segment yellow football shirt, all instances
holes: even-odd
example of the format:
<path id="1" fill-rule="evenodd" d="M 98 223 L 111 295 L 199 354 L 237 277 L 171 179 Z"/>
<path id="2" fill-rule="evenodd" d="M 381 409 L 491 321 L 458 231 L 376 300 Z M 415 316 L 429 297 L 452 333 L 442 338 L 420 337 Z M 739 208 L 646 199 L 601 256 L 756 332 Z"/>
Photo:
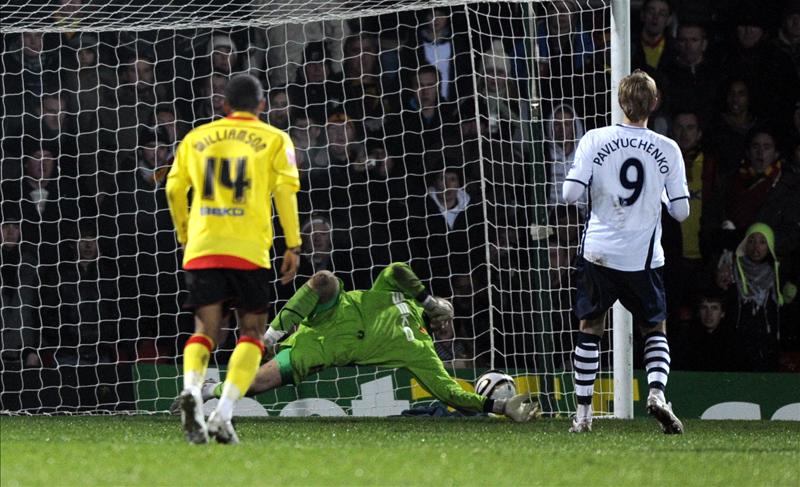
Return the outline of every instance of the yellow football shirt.
<path id="1" fill-rule="evenodd" d="M 265 269 L 271 267 L 269 255 L 273 237 L 272 218 L 272 197 L 289 247 L 295 247 L 301 244 L 296 194 L 300 186 L 293 145 L 288 135 L 280 130 L 262 122 L 251 113 L 235 112 L 228 117 L 199 126 L 188 133 L 178 147 L 174 161 L 167 177 L 166 190 L 171 214 L 179 242 L 185 247 L 183 261 L 184 266 L 193 259 L 211 255 L 237 256 Z M 191 207 L 188 200 L 190 187 L 192 191 Z"/>
<path id="2" fill-rule="evenodd" d="M 666 38 L 662 36 L 661 39 L 654 44 L 649 44 L 643 41 L 642 42 L 643 52 L 644 52 L 646 64 L 652 68 L 657 69 L 666 46 Z"/>
<path id="3" fill-rule="evenodd" d="M 702 195 L 704 155 L 700 151 L 688 168 L 687 180 L 690 197 L 689 201 L 690 207 L 690 212 L 688 217 L 681 223 L 682 233 L 683 256 L 688 259 L 697 259 L 701 258 L 699 237 L 702 212 Z"/>

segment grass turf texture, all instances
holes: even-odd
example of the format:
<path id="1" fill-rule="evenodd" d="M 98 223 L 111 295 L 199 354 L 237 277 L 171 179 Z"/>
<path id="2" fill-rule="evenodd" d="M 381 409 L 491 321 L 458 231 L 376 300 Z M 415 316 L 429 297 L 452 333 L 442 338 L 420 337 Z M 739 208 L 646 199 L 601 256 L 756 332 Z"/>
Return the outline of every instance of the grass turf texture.
<path id="1" fill-rule="evenodd" d="M 654 420 L 596 421 L 594 433 L 579 435 L 567 434 L 567 420 L 544 420 L 523 425 L 492 419 L 437 419 L 405 418 L 373 419 L 282 418 L 237 420 L 237 430 L 243 443 L 237 446 L 216 445 L 195 446 L 184 443 L 177 417 L 0 417 L 0 485 L 31 485 L 437 485 L 608 485 L 621 486 L 798 485 L 800 477 L 800 423 L 769 421 L 687 421 L 685 436 L 663 436 Z"/>

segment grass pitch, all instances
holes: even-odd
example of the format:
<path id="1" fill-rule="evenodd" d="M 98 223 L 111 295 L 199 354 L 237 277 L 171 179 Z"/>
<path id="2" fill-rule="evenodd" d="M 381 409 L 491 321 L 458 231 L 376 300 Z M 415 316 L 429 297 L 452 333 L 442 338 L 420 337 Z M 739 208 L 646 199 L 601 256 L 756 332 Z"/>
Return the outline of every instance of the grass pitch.
<path id="1" fill-rule="evenodd" d="M 494 419 L 423 419 L 417 418 L 355 419 L 298 418 L 240 419 L 236 427 L 242 442 L 239 446 L 216 445 L 197 446 L 184 443 L 177 416 L 131 417 L 0 417 L 0 484 L 4 486 L 27 485 L 67 486 L 102 485 L 428 485 L 445 486 L 482 485 L 678 486 L 800 486 L 800 423 L 769 421 L 687 421 L 685 436 L 664 436 L 654 420 L 596 421 L 592 434 L 576 435 L 567 433 L 567 420 L 544 420 L 522 425 Z"/>

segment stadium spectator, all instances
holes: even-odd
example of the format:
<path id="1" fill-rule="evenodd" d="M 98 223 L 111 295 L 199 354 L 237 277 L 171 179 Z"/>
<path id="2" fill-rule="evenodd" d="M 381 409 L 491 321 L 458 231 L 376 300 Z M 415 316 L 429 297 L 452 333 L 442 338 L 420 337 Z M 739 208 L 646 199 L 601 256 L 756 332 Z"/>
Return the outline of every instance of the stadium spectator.
<path id="1" fill-rule="evenodd" d="M 306 110 L 297 109 L 290 112 L 290 121 L 289 133 L 295 146 L 296 161 L 298 168 L 301 172 L 301 178 L 307 178 L 308 172 L 312 165 L 312 161 L 322 156 L 319 155 L 323 148 L 319 140 L 322 132 L 322 125 L 309 114 Z M 308 188 L 309 184 L 302 184 L 301 187 Z"/>
<path id="2" fill-rule="evenodd" d="M 451 285 L 454 293 L 451 301 L 454 307 L 454 327 L 455 335 L 461 339 L 469 356 L 475 360 L 475 366 L 481 366 L 487 364 L 490 351 L 489 342 L 489 312 L 487 286 L 481 284 L 485 282 L 485 268 L 472 269 L 467 265 L 454 269 Z"/>
<path id="3" fill-rule="evenodd" d="M 481 179 L 479 163 L 479 146 L 482 141 L 480 135 L 489 133 L 488 120 L 486 113 L 476 115 L 474 99 L 465 99 L 460 102 L 457 109 L 457 116 L 458 128 L 451 130 L 446 130 L 444 143 L 445 149 L 445 159 L 459 160 L 466 165 L 465 169 L 468 181 L 472 182 Z"/>
<path id="4" fill-rule="evenodd" d="M 400 48 L 402 66 L 408 71 L 414 72 L 423 66 L 433 66 L 436 72 L 438 96 L 441 103 L 446 106 L 472 94 L 470 77 L 471 67 L 469 40 L 467 35 L 458 24 L 463 14 L 453 12 L 445 7 L 418 10 L 418 24 L 415 38 L 409 40 L 409 44 Z"/>
<path id="5" fill-rule="evenodd" d="M 456 336 L 452 320 L 444 324 L 444 326 L 436 332 L 432 333 L 432 337 L 436 353 L 446 368 L 461 369 L 473 367 L 472 360 L 468 357 L 463 342 Z"/>
<path id="6" fill-rule="evenodd" d="M 40 141 L 44 144 L 56 148 L 62 158 L 69 158 L 69 166 L 65 167 L 68 175 L 74 175 L 78 172 L 74 170 L 75 164 L 74 156 L 78 156 L 76 119 L 69 112 L 66 98 L 58 94 L 46 94 L 40 98 L 39 104 L 32 106 L 33 110 L 25 120 L 24 125 L 25 134 L 28 139 Z"/>
<path id="7" fill-rule="evenodd" d="M 524 317 L 529 313 L 536 311 L 535 304 L 530 298 L 530 289 L 534 286 L 531 255 L 528 251 L 511 215 L 501 216 L 490 229 L 488 246 L 489 254 L 488 264 L 491 268 L 491 274 L 487 291 L 491 293 L 492 310 L 494 323 L 502 323 L 502 326 L 495 326 L 491 332 L 494 334 L 495 362 L 498 366 L 507 368 L 522 367 L 534 367 L 534 359 L 523 352 L 531 346 L 530 341 L 524 334 L 533 330 L 542 331 L 539 323 L 531 323 Z M 476 290 L 488 285 L 483 277 L 487 270 L 481 265 L 473 281 Z M 482 350 L 489 350 L 489 338 L 488 333 L 483 336 Z M 474 262 L 485 262 L 485 258 L 472 259 L 472 267 L 478 267 Z M 479 252 L 484 252 L 482 245 L 474 249 Z"/>
<path id="8" fill-rule="evenodd" d="M 39 285 L 37 270 L 37 260 L 34 249 L 26 242 L 21 241 L 19 223 L 12 220 L 10 205 L 4 205 L 3 223 L 0 227 L 0 263 L 0 308 L 2 312 L 2 323 L 0 333 L 0 347 L 4 368 L 11 367 L 12 362 L 25 367 L 40 367 L 41 363 L 37 350 L 40 343 L 40 324 L 38 319 Z"/>
<path id="9" fill-rule="evenodd" d="M 559 204 L 552 207 L 548 214 L 548 220 L 549 224 L 547 234 L 547 238 L 552 239 L 551 243 L 556 244 L 561 247 L 568 248 L 576 252 L 580 244 L 581 233 L 585 224 L 583 216 L 584 210 L 576 205 Z M 567 262 L 572 262 L 574 255 L 569 258 Z"/>
<path id="10" fill-rule="evenodd" d="M 518 80 L 512 76 L 511 59 L 507 54 L 501 41 L 494 41 L 489 49 L 481 54 L 478 60 L 478 91 L 481 95 L 479 100 L 481 112 L 488 120 L 488 132 L 492 138 L 517 142 L 524 140 L 531 140 L 528 124 L 524 122 L 530 119 L 530 109 L 527 103 L 520 103 L 520 97 L 518 91 Z"/>
<path id="11" fill-rule="evenodd" d="M 218 73 L 214 73 L 208 78 L 198 78 L 195 83 L 197 95 L 193 102 L 192 115 L 191 119 L 196 126 L 210 121 L 217 120 L 225 116 L 224 109 L 224 94 L 227 83 L 227 77 Z"/>
<path id="12" fill-rule="evenodd" d="M 385 112 L 393 111 L 398 103 L 392 100 L 397 95 L 396 90 L 385 93 L 383 88 L 381 67 L 379 63 L 379 42 L 377 37 L 365 33 L 345 38 L 343 45 L 344 57 L 342 65 L 343 85 L 343 90 L 345 98 L 344 109 L 347 114 L 355 119 L 362 120 L 367 133 L 380 138 L 383 134 L 383 116 Z"/>
<path id="13" fill-rule="evenodd" d="M 302 243 L 300 249 L 300 261 L 297 274 L 298 278 L 297 288 L 317 272 L 324 270 L 336 272 L 345 283 L 347 289 L 355 289 L 355 284 L 353 274 L 354 269 L 361 265 L 365 266 L 369 264 L 353 260 L 349 254 L 352 249 L 344 249 L 335 247 L 334 228 L 329 218 L 319 213 L 312 213 L 308 219 L 301 228 Z M 289 284 L 282 287 L 279 293 L 282 297 L 286 298 L 293 293 L 294 284 Z"/>
<path id="14" fill-rule="evenodd" d="M 673 57 L 664 61 L 663 73 L 668 83 L 667 95 L 674 110 L 687 110 L 694 111 L 704 120 L 712 119 L 715 107 L 713 102 L 716 98 L 720 77 L 720 71 L 717 65 L 707 58 L 708 39 L 705 27 L 699 24 L 685 23 L 678 28 L 677 35 L 677 54 Z"/>
<path id="15" fill-rule="evenodd" d="M 719 176 L 723 178 L 727 177 L 738 168 L 746 148 L 747 133 L 759 124 L 759 119 L 752 109 L 750 102 L 750 88 L 744 79 L 736 77 L 729 81 L 724 91 L 725 97 L 722 111 L 709 131 L 709 141 L 711 149 L 718 156 L 719 164 Z"/>
<path id="16" fill-rule="evenodd" d="M 156 63 L 154 59 L 143 55 L 139 54 L 132 62 L 128 72 L 128 79 L 134 82 L 136 89 L 137 97 L 136 101 L 146 106 L 140 108 L 140 110 L 146 110 L 150 113 L 154 112 L 156 106 L 161 103 L 171 101 L 171 94 L 169 93 L 168 84 L 163 80 L 157 79 Z"/>
<path id="17" fill-rule="evenodd" d="M 298 77 L 300 71 L 292 72 L 291 67 L 296 66 L 301 67 L 310 60 L 306 46 L 327 44 L 324 57 L 327 60 L 340 59 L 341 48 L 341 41 L 350 34 L 349 23 L 337 20 L 282 24 L 266 28 L 266 38 L 262 42 L 257 35 L 254 39 L 257 44 L 254 54 L 251 58 L 253 67 L 258 70 L 266 70 L 266 86 L 286 86 L 297 83 L 303 85 Z M 330 75 L 339 75 L 339 67 L 332 63 Z M 322 119 L 326 118 L 326 113 L 314 115 Z"/>
<path id="18" fill-rule="evenodd" d="M 582 26 L 582 14 L 577 3 L 568 2 L 545 4 L 546 14 L 537 27 L 537 40 L 539 71 L 544 80 L 584 73 L 591 70 L 595 49 L 593 37 Z"/>
<path id="19" fill-rule="evenodd" d="M 335 112 L 342 111 L 345 98 L 341 83 L 341 77 L 334 72 L 331 63 L 325 43 L 321 41 L 308 43 L 305 48 L 302 62 L 297 67 L 295 81 L 289 88 L 289 99 L 292 106 L 303 107 L 311 117 L 317 120 L 325 120 Z"/>
<path id="20" fill-rule="evenodd" d="M 289 129 L 289 119 L 290 107 L 288 94 L 285 88 L 279 87 L 271 90 L 269 92 L 266 116 L 266 122 L 275 127 L 285 131 Z"/>
<path id="21" fill-rule="evenodd" d="M 668 136 L 670 135 L 672 119 L 670 114 L 671 110 L 667 93 L 665 89 L 667 82 L 665 77 L 659 71 L 652 75 L 657 84 L 658 93 L 655 108 L 651 116 L 648 120 L 648 129 L 649 129 L 661 135 Z"/>
<path id="22" fill-rule="evenodd" d="M 295 158 L 301 180 L 301 190 L 298 194 L 298 202 L 300 214 L 309 214 L 313 209 L 310 197 L 314 185 L 311 180 L 312 175 L 316 178 L 321 178 L 323 174 L 313 174 L 322 172 L 324 166 L 315 166 L 319 161 L 323 161 L 325 148 L 320 141 L 322 130 L 322 126 L 303 110 L 292 111 L 289 133 L 295 146 Z"/>
<path id="23" fill-rule="evenodd" d="M 777 36 L 773 41 L 776 48 L 784 53 L 791 60 L 798 78 L 800 78 L 800 3 L 796 0 L 787 0 L 782 11 L 780 25 Z"/>
<path id="24" fill-rule="evenodd" d="M 573 303 L 575 303 L 575 287 L 570 276 L 574 271 L 574 264 L 577 253 L 577 243 L 569 245 L 560 240 L 563 235 L 553 234 L 548 239 L 548 270 L 546 286 L 549 291 L 548 295 L 553 336 L 557 350 L 569 350 L 576 338 L 575 330 L 579 329 L 580 321 L 575 313 Z M 569 358 L 562 356 L 554 357 L 560 367 L 570 369 Z M 558 208 L 570 208 L 563 205 Z"/>
<path id="25" fill-rule="evenodd" d="M 114 70 L 100 60 L 100 45 L 97 35 L 83 32 L 64 47 L 65 51 L 63 56 L 65 60 L 74 56 L 78 61 L 74 72 L 65 68 L 65 77 L 72 78 L 64 82 L 66 90 L 61 94 L 70 96 L 69 112 L 77 114 L 77 129 L 80 157 L 79 161 L 81 174 L 94 174 L 98 169 L 98 113 L 101 106 L 110 106 L 113 102 L 106 98 L 111 95 L 111 88 L 117 84 Z"/>
<path id="26" fill-rule="evenodd" d="M 726 305 L 724 297 L 718 290 L 710 289 L 698 294 L 698 303 L 696 307 L 695 316 L 690 325 L 688 336 L 684 348 L 689 354 L 683 363 L 676 361 L 675 368 L 680 369 L 698 371 L 732 371 L 737 369 L 738 361 L 738 352 L 732 326 L 726 319 Z"/>
<path id="27" fill-rule="evenodd" d="M 329 115 L 321 143 L 323 150 L 317 152 L 307 172 L 309 194 L 311 206 L 314 210 L 327 211 L 338 205 L 347 204 L 343 201 L 334 201 L 329 191 L 331 187 L 344 187 L 347 183 L 347 174 L 349 163 L 365 159 L 365 148 L 363 142 L 363 136 L 360 132 L 360 125 L 342 112 L 336 112 Z"/>
<path id="28" fill-rule="evenodd" d="M 775 253 L 775 239 L 773 231 L 767 224 L 755 223 L 748 228 L 744 238 L 733 253 L 727 251 L 720 259 L 715 282 L 719 288 L 729 293 L 732 305 L 728 306 L 736 332 L 736 339 L 741 349 L 741 355 L 738 359 L 741 370 L 752 371 L 776 371 L 778 366 L 781 308 L 785 302 L 784 293 L 788 291 L 787 299 L 793 299 L 797 289 L 791 284 L 783 287 L 779 270 L 779 262 Z"/>
<path id="29" fill-rule="evenodd" d="M 548 162 L 547 181 L 548 187 L 547 194 L 548 204 L 553 205 L 564 203 L 561 191 L 565 178 L 574 160 L 576 150 L 579 141 L 585 132 L 583 122 L 571 105 L 564 103 L 555 107 L 546 122 L 546 151 Z M 587 200 L 585 196 L 578 202 L 585 206 Z"/>
<path id="30" fill-rule="evenodd" d="M 788 138 L 790 141 L 790 147 L 792 146 L 797 147 L 798 144 L 800 144 L 800 95 L 799 95 L 796 102 L 795 101 L 794 110 L 789 128 L 789 134 Z"/>
<path id="31" fill-rule="evenodd" d="M 56 347 L 54 358 L 59 366 L 66 365 L 94 367 L 102 363 L 112 363 L 116 360 L 115 343 L 120 316 L 118 310 L 115 264 L 113 258 L 101 255 L 94 230 L 85 225 L 81 229 L 80 240 L 69 242 L 68 249 L 57 264 L 42 266 L 40 270 L 42 285 L 41 291 L 43 305 L 57 310 L 57 322 L 46 321 L 44 329 L 49 342 Z"/>
<path id="32" fill-rule="evenodd" d="M 438 294 L 451 297 L 450 278 L 455 261 L 470 260 L 470 253 L 479 251 L 484 245 L 483 229 L 477 223 L 483 220 L 483 211 L 479 201 L 475 196 L 467 192 L 461 171 L 454 168 L 448 168 L 436 174 L 427 190 L 427 195 L 422 206 L 413 210 L 410 226 L 411 230 L 414 266 L 420 270 L 420 275 L 431 280 L 431 288 Z"/>
<path id="33" fill-rule="evenodd" d="M 179 132 L 176 116 L 173 107 L 169 104 L 159 104 L 156 108 L 155 112 L 154 129 L 163 136 L 162 144 L 166 145 L 170 154 L 174 153 L 180 134 L 180 139 L 186 133 L 182 126 Z"/>
<path id="34" fill-rule="evenodd" d="M 31 110 L 31 103 L 44 94 L 56 92 L 59 88 L 59 60 L 58 51 L 54 48 L 57 43 L 57 38 L 51 34 L 45 34 L 40 31 L 29 31 L 16 36 L 6 37 L 6 47 L 3 54 L 3 65 L 5 73 L 3 77 L 4 97 L 4 106 L 7 115 L 17 115 Z"/>
<path id="35" fill-rule="evenodd" d="M 723 68 L 728 77 L 741 77 L 746 80 L 751 89 L 750 98 L 753 111 L 769 119 L 778 120 L 786 119 L 790 114 L 791 107 L 790 103 L 796 95 L 800 81 L 790 58 L 770 41 L 767 34 L 770 24 L 767 11 L 760 2 L 746 1 L 742 5 L 735 22 L 735 40 L 726 53 Z"/>
<path id="36" fill-rule="evenodd" d="M 101 211 L 104 216 L 101 220 L 103 225 L 108 225 L 108 216 L 114 218 L 113 226 L 119 230 L 116 238 L 120 261 L 120 272 L 126 279 L 135 279 L 135 297 L 139 307 L 138 328 L 140 336 L 154 337 L 175 332 L 175 316 L 179 311 L 177 304 L 178 282 L 177 253 L 167 200 L 163 185 L 156 177 L 156 169 L 168 163 L 169 151 L 165 130 L 157 131 L 144 127 L 140 132 L 135 157 L 121 161 L 115 184 L 116 198 L 110 199 Z M 112 230 L 101 227 L 101 234 L 108 235 Z M 130 291 L 124 290 L 126 297 Z"/>
<path id="37" fill-rule="evenodd" d="M 668 30 L 671 20 L 672 11 L 669 0 L 645 0 L 642 5 L 640 12 L 641 30 L 631 43 L 631 67 L 634 69 L 638 68 L 652 73 L 659 71 L 665 61 L 674 57 L 674 41 L 670 38 Z"/>
<path id="38" fill-rule="evenodd" d="M 705 148 L 703 141 L 704 133 L 698 116 L 692 112 L 679 112 L 674 117 L 672 138 L 677 142 L 684 159 L 689 192 L 690 215 L 681 224 L 663 213 L 662 218 L 662 244 L 666 257 L 664 280 L 667 296 L 668 316 L 676 322 L 686 323 L 690 321 L 696 293 L 713 278 L 713 263 L 721 247 L 715 240 L 719 235 L 718 229 L 721 222 L 721 211 L 717 194 L 720 188 L 716 170 L 716 160 L 713 154 Z M 693 275 L 694 279 L 684 279 L 685 275 Z"/>
<path id="39" fill-rule="evenodd" d="M 711 269 L 704 269 L 704 263 L 710 262 L 713 246 L 714 230 L 720 225 L 718 210 L 714 206 L 714 198 L 719 188 L 716 159 L 713 153 L 705 148 L 704 133 L 701 121 L 696 113 L 688 111 L 675 113 L 672 125 L 672 138 L 678 144 L 684 160 L 689 191 L 690 215 L 679 226 L 665 220 L 663 239 L 668 239 L 667 228 L 673 229 L 680 233 L 680 241 L 679 262 L 668 263 L 667 266 L 678 263 L 675 275 L 702 275 Z"/>
<path id="40" fill-rule="evenodd" d="M 211 35 L 208 45 L 207 45 L 211 63 L 211 72 L 229 75 L 239 71 L 239 50 L 229 35 L 219 33 L 215 33 Z"/>
<path id="41" fill-rule="evenodd" d="M 54 24 L 60 28 L 78 28 L 91 7 L 83 4 L 82 0 L 58 0 L 58 7 L 52 14 L 52 20 Z M 81 35 L 76 31 L 66 31 L 61 34 L 64 41 L 71 41 Z"/>
<path id="42" fill-rule="evenodd" d="M 569 275 L 572 268 L 572 262 L 576 252 L 568 246 L 562 246 L 554 234 L 549 239 L 549 263 L 548 286 L 551 290 L 566 291 L 570 289 Z M 558 310 L 570 311 L 572 300 L 568 293 L 565 299 L 554 300 L 554 308 Z M 571 326 L 563 326 L 563 329 L 568 330 L 575 329 Z M 577 319 L 573 322 L 577 325 Z"/>
<path id="43" fill-rule="evenodd" d="M 442 148 L 444 141 L 444 133 L 451 129 L 456 129 L 456 122 L 453 118 L 453 113 L 441 102 L 439 91 L 440 86 L 437 69 L 431 65 L 421 66 L 415 74 L 411 74 L 406 81 L 409 85 L 408 93 L 404 100 L 403 109 L 398 117 L 387 118 L 385 125 L 387 132 L 387 147 L 390 156 L 403 161 L 402 168 L 408 184 L 408 190 L 419 195 L 423 193 L 426 186 L 423 175 L 427 172 L 436 169 L 426 166 L 425 158 L 431 153 Z"/>
<path id="44" fill-rule="evenodd" d="M 30 124 L 28 114 L 41 113 L 40 106 L 42 95 L 59 92 L 60 87 L 59 66 L 58 53 L 51 44 L 54 39 L 52 34 L 45 35 L 40 32 L 28 32 L 20 34 L 4 34 L 4 49 L 1 60 L 3 67 L 0 87 L 3 103 L 2 129 L 3 135 L 0 145 L 5 156 L 20 157 L 24 151 L 22 136 L 38 127 L 38 123 Z"/>
<path id="45" fill-rule="evenodd" d="M 726 183 L 726 191 L 724 199 L 724 219 L 732 222 L 736 230 L 740 232 L 756 221 L 756 216 L 766 201 L 769 193 L 781 177 L 783 164 L 775 135 L 770 129 L 762 127 L 755 127 L 748 135 L 746 143 L 747 147 L 744 160 L 740 165 L 738 170 L 732 174 Z"/>
<path id="46" fill-rule="evenodd" d="M 388 265 L 391 261 L 389 250 L 390 239 L 388 226 L 389 222 L 390 187 L 386 180 L 393 164 L 392 159 L 387 159 L 382 142 L 373 142 L 364 156 L 350 162 L 347 168 L 347 182 L 340 186 L 335 186 L 329 190 L 334 206 L 330 213 L 333 224 L 337 229 L 337 247 L 351 249 L 356 272 L 360 267 L 373 269 L 377 265 Z M 362 287 L 369 284 L 370 279 L 363 277 L 360 272 L 357 287 Z"/>
<path id="47" fill-rule="evenodd" d="M 134 52 L 134 56 L 121 64 L 118 70 L 120 84 L 104 97 L 104 104 L 99 111 L 98 118 L 101 134 L 100 145 L 102 149 L 119 151 L 117 155 L 119 160 L 132 157 L 132 153 L 136 147 L 137 134 L 142 127 L 153 123 L 156 105 L 169 101 L 171 96 L 165 82 L 155 79 L 153 60 Z"/>
<path id="48" fill-rule="evenodd" d="M 72 177 L 59 178 L 62 168 L 55 149 L 37 144 L 30 144 L 23 159 L 24 173 L 21 180 L 4 180 L 3 199 L 8 202 L 18 202 L 21 213 L 21 225 L 22 239 L 33 243 L 42 244 L 39 249 L 39 255 L 47 260 L 58 259 L 57 246 L 64 237 L 75 234 L 67 232 L 76 224 L 78 216 L 77 198 L 78 194 L 76 180 Z"/>
<path id="49" fill-rule="evenodd" d="M 562 345 L 558 350 L 568 350 L 577 337 L 574 336 L 579 324 L 573 305 L 575 301 L 575 286 L 571 276 L 574 271 L 574 267 L 580 244 L 581 234 L 584 225 L 583 216 L 585 210 L 575 205 L 560 204 L 551 207 L 548 213 L 547 239 L 549 271 L 546 286 L 550 292 L 549 297 L 552 309 L 552 327 L 557 334 L 554 338 L 561 341 Z M 566 369 L 570 367 L 569 360 L 562 364 Z"/>
<path id="50" fill-rule="evenodd" d="M 785 264 L 800 263 L 798 252 L 800 248 L 800 196 L 800 142 L 789 155 L 781 169 L 781 176 L 767 194 L 766 200 L 758 213 L 757 220 L 768 224 L 775 232 L 775 250 L 778 257 Z M 797 266 L 790 264 L 790 268 Z"/>

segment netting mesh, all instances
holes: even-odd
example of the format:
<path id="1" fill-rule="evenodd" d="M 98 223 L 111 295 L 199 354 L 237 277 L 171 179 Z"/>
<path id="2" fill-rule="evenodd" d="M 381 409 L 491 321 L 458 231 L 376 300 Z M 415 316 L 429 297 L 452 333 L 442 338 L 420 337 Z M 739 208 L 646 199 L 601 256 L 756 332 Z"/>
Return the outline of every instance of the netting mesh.
<path id="1" fill-rule="evenodd" d="M 3 320 L 1 409 L 32 411 L 164 410 L 177 390 L 182 348 L 193 329 L 192 315 L 181 308 L 186 298 L 184 276 L 162 185 L 153 179 L 154 169 L 169 162 L 176 143 L 193 127 L 223 116 L 222 94 L 230 75 L 247 71 L 262 80 L 269 103 L 262 119 L 288 132 L 294 141 L 303 186 L 299 195 L 303 241 L 300 273 L 292 286 L 275 285 L 276 310 L 316 271 L 329 268 L 344 280 L 347 289 L 368 289 L 381 268 L 392 261 L 408 261 L 435 293 L 452 299 L 456 310 L 455 326 L 435 337 L 437 351 L 456 376 L 470 379 L 486 367 L 507 369 L 518 376 L 519 386 L 539 393 L 549 411 L 567 412 L 573 409 L 569 358 L 577 323 L 572 311 L 570 265 L 577 250 L 585 204 L 565 205 L 558 194 L 578 140 L 585 131 L 608 122 L 609 6 L 601 2 L 312 2 L 235 0 L 213 6 L 192 2 L 60 2 L 10 2 L 3 3 L 2 70 L 2 304 Z M 351 414 L 364 382 L 383 387 L 376 371 L 359 368 L 313 377 L 308 386 L 260 400 L 273 413 L 304 397 L 326 397 Z M 232 330 L 212 358 L 212 367 L 224 369 L 236 339 Z M 415 386 L 394 373 L 392 383 L 398 397 L 416 398 Z M 276 256 L 285 248 L 278 235 Z"/>
<path id="2" fill-rule="evenodd" d="M 374 16 L 401 10 L 423 9 L 438 6 L 449 6 L 470 3 L 462 0 L 356 0 L 350 1 L 326 0 L 229 0 L 215 4 L 204 0 L 134 0 L 88 1 L 78 0 L 42 1 L 8 0 L 1 5 L 4 21 L 3 32 L 21 32 L 37 30 L 52 32 L 118 30 L 135 31 L 159 29 L 174 29 L 200 27 L 215 28 L 226 28 L 233 25 L 263 27 L 267 25 L 279 25 L 314 21 Z"/>

